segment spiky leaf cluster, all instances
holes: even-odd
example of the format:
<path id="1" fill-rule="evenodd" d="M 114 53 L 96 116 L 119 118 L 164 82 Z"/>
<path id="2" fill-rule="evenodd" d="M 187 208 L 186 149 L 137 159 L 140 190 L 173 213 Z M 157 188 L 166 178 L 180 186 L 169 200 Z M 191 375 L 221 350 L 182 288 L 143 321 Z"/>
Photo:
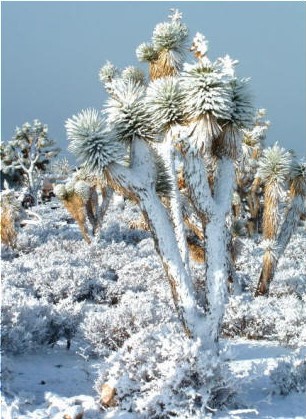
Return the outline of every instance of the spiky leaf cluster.
<path id="1" fill-rule="evenodd" d="M 73 180 L 70 180 L 64 184 L 59 184 L 55 186 L 54 191 L 55 195 L 60 199 L 62 200 L 66 200 L 73 195 L 76 194 L 84 201 L 82 202 L 87 202 L 90 197 L 90 185 L 86 182 L 82 180 L 78 180 L 76 181 L 72 179 Z"/>
<path id="2" fill-rule="evenodd" d="M 113 93 L 112 97 L 108 99 L 105 111 L 108 117 L 108 123 L 112 129 L 118 141 L 129 142 L 136 136 L 146 139 L 153 139 L 154 135 L 148 114 L 144 103 L 145 87 L 128 79 L 127 83 L 123 80 L 116 80 L 113 84 Z"/>
<path id="3" fill-rule="evenodd" d="M 185 67 L 181 80 L 181 84 L 184 96 L 184 107 L 187 114 L 190 119 L 196 119 L 209 113 L 218 119 L 223 120 L 231 120 L 231 117 L 233 109 L 231 87 L 222 78 L 222 74 L 214 70 L 212 66 L 200 63 L 196 65 Z"/>
<path id="4" fill-rule="evenodd" d="M 118 77 L 118 70 L 111 62 L 107 61 L 105 65 L 100 68 L 99 75 L 100 81 L 104 84 L 108 82 L 111 82 L 117 75 Z"/>
<path id="5" fill-rule="evenodd" d="M 179 81 L 171 76 L 163 79 L 158 79 L 150 83 L 150 84 L 147 90 L 146 103 L 152 122 L 158 130 L 165 131 L 172 125 L 182 123 L 184 118 L 182 107 L 182 102 L 184 97 L 179 85 Z"/>
<path id="6" fill-rule="evenodd" d="M 67 189 L 66 191 L 66 186 L 63 184 L 57 184 L 59 185 L 55 185 L 54 190 L 55 195 L 60 199 L 63 200 L 67 198 L 68 194 Z"/>
<path id="7" fill-rule="evenodd" d="M 192 48 L 191 46 L 191 51 L 194 51 L 195 56 L 199 58 L 203 58 L 207 52 L 208 50 L 208 42 L 203 34 L 197 32 L 193 39 Z"/>
<path id="8" fill-rule="evenodd" d="M 148 43 L 143 43 L 139 45 L 136 50 L 136 55 L 139 61 L 142 62 L 151 62 L 157 60 L 158 56 L 158 52 L 154 49 L 153 45 Z"/>
<path id="9" fill-rule="evenodd" d="M 53 163 L 51 168 L 53 173 L 54 173 L 61 176 L 66 176 L 70 174 L 71 174 L 72 170 L 72 167 L 71 167 L 67 158 L 63 158 L 57 160 Z"/>
<path id="10" fill-rule="evenodd" d="M 263 150 L 263 154 L 259 161 L 258 170 L 258 175 L 264 183 L 268 183 L 275 182 L 281 185 L 285 182 L 289 174 L 291 163 L 291 157 L 290 153 L 283 148 L 278 146 L 277 142 L 272 147 L 268 147 L 267 149 Z"/>
<path id="11" fill-rule="evenodd" d="M 73 178 L 75 181 L 79 181 L 80 180 L 84 181 L 88 184 L 92 186 L 96 185 L 97 181 L 97 179 L 101 179 L 101 177 L 100 175 L 98 176 L 90 172 L 86 166 L 81 166 L 74 174 Z"/>
<path id="12" fill-rule="evenodd" d="M 214 64 L 215 68 L 219 71 L 225 76 L 229 77 L 230 81 L 235 75 L 235 66 L 240 62 L 237 60 L 232 59 L 229 55 L 225 55 L 224 57 L 219 57 Z"/>
<path id="13" fill-rule="evenodd" d="M 74 187 L 74 192 L 80 196 L 84 202 L 87 202 L 90 197 L 91 194 L 90 189 L 90 185 L 86 182 L 82 180 L 79 180 L 75 182 Z"/>
<path id="14" fill-rule="evenodd" d="M 106 123 L 99 113 L 99 112 L 93 109 L 87 109 L 67 120 L 66 125 L 67 135 L 70 142 L 68 150 L 72 152 L 80 163 L 85 165 L 88 169 L 94 173 L 102 173 L 105 168 L 110 164 L 121 160 L 124 154 L 124 150 L 121 144 L 117 142 L 113 135 L 105 129 Z"/>
<path id="15" fill-rule="evenodd" d="M 129 81 L 129 80 L 135 83 L 145 84 L 145 76 L 143 72 L 139 69 L 136 67 L 132 66 L 128 66 L 122 71 L 121 76 L 124 81 Z"/>
<path id="16" fill-rule="evenodd" d="M 169 197 L 171 194 L 173 187 L 171 182 L 171 178 L 169 174 L 168 170 L 165 165 L 164 161 L 160 156 L 156 154 L 154 157 L 155 157 L 156 172 L 157 173 L 156 184 L 156 192 L 161 196 Z"/>
<path id="17" fill-rule="evenodd" d="M 178 51 L 185 47 L 188 36 L 188 29 L 186 25 L 181 23 L 179 20 L 173 20 L 169 22 L 159 23 L 154 29 L 152 37 L 152 43 L 155 50 L 159 52 L 163 50 L 174 50 Z"/>
<path id="18" fill-rule="evenodd" d="M 252 98 L 249 92 L 248 87 L 248 79 L 235 79 L 230 83 L 232 90 L 232 104 L 231 122 L 240 128 L 249 128 L 254 125 L 255 115 L 255 109 L 252 102 Z"/>
<path id="19" fill-rule="evenodd" d="M 306 163 L 304 162 L 293 161 L 291 165 L 290 171 L 291 191 L 292 194 L 301 196 L 306 197 Z"/>

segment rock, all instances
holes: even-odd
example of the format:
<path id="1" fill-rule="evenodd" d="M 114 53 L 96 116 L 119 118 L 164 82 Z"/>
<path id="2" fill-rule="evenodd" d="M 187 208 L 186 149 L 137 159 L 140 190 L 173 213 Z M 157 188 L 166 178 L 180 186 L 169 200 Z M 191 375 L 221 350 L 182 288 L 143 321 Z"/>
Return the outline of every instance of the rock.
<path id="1" fill-rule="evenodd" d="M 117 405 L 117 401 L 115 397 L 116 395 L 116 389 L 112 387 L 108 384 L 103 384 L 101 388 L 101 396 L 100 401 L 103 407 L 113 407 Z"/>
<path id="2" fill-rule="evenodd" d="M 79 405 L 75 406 L 72 406 L 68 408 L 65 412 L 63 416 L 63 419 L 82 419 L 84 414 L 84 412 L 83 408 Z"/>

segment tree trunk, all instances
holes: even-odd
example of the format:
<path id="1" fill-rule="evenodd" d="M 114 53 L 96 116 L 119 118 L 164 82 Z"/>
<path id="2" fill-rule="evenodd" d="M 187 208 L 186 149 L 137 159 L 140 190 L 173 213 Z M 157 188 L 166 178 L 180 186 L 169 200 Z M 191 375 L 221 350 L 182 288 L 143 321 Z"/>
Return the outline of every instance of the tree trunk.
<path id="1" fill-rule="evenodd" d="M 258 194 L 258 190 L 260 186 L 261 182 L 260 178 L 256 177 L 253 182 L 249 193 L 247 199 L 248 204 L 251 216 L 250 220 L 249 218 L 247 225 L 248 223 L 247 229 L 248 227 L 249 236 L 253 236 L 254 233 L 258 233 L 259 231 L 259 220 L 260 200 Z"/>
<path id="2" fill-rule="evenodd" d="M 224 313 L 227 294 L 228 268 L 227 259 L 226 254 L 227 256 L 227 235 L 226 228 L 224 224 L 224 218 L 219 216 L 213 216 L 207 225 L 207 238 L 206 251 L 207 257 L 206 290 L 206 298 L 207 302 L 205 323 L 207 328 L 206 335 L 209 336 L 210 344 L 214 345 L 218 340 L 221 325 Z"/>
<path id="3" fill-rule="evenodd" d="M 189 255 L 184 224 L 184 220 L 182 210 L 182 206 L 180 193 L 178 187 L 177 179 L 177 175 L 175 167 L 175 149 L 172 144 L 173 140 L 172 136 L 173 136 L 171 129 L 166 135 L 164 143 L 159 147 L 159 151 L 163 158 L 167 166 L 170 177 L 172 184 L 172 193 L 169 199 L 170 207 L 170 213 L 171 217 L 174 227 L 175 233 L 178 243 L 180 254 L 184 264 L 186 270 L 189 271 Z"/>
<path id="4" fill-rule="evenodd" d="M 91 187 L 90 190 L 90 196 L 87 202 L 86 203 L 86 211 L 88 219 L 92 227 L 92 231 L 93 235 L 97 235 L 97 234 L 99 230 L 98 207 L 98 197 L 97 192 L 95 187 Z"/>
<path id="5" fill-rule="evenodd" d="M 227 285 L 230 274 L 228 240 L 228 232 L 226 224 L 226 219 L 231 210 L 232 195 L 234 186 L 234 166 L 232 161 L 228 158 L 223 158 L 218 161 L 217 170 L 215 178 L 214 195 L 214 212 L 209 221 L 206 227 L 206 237 L 207 243 L 206 247 L 207 257 L 207 277 L 206 282 L 207 304 L 207 317 L 208 331 L 212 342 L 216 342 L 218 339 L 221 325 L 224 313 L 227 294 Z"/>
<path id="6" fill-rule="evenodd" d="M 201 314 L 197 308 L 196 303 L 196 299 L 191 278 L 188 274 L 185 268 L 179 251 L 177 242 L 173 227 L 166 210 L 157 195 L 155 190 L 156 170 L 150 147 L 142 139 L 134 138 L 132 145 L 132 164 L 130 168 L 125 167 L 115 163 L 109 166 L 107 175 L 111 183 L 118 186 L 126 194 L 133 197 L 139 204 L 151 228 L 157 252 L 159 254 L 167 276 L 170 286 L 174 303 L 180 320 L 186 333 L 190 337 L 201 337 L 203 332 L 202 323 L 200 320 Z"/>
<path id="7" fill-rule="evenodd" d="M 106 186 L 107 187 L 101 187 L 102 201 L 102 202 L 99 209 L 98 210 L 98 218 L 101 225 L 103 221 L 103 220 L 108 208 L 109 208 L 110 203 L 113 196 L 113 191 L 110 187 Z"/>
<path id="8" fill-rule="evenodd" d="M 278 185 L 274 182 L 270 182 L 265 186 L 264 197 L 264 201 L 263 224 L 263 235 L 264 239 L 273 240 L 276 238 L 277 231 L 279 223 L 279 204 L 280 198 L 278 189 Z"/>

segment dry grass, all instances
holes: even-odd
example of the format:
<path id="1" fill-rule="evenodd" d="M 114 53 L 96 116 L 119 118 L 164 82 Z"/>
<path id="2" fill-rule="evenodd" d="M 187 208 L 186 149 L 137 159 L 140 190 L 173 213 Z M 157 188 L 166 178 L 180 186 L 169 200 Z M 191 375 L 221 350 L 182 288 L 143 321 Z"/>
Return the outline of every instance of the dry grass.
<path id="1" fill-rule="evenodd" d="M 139 230 L 149 231 L 150 229 L 147 222 L 145 220 L 143 216 L 141 215 L 138 219 L 130 221 L 128 225 L 130 229 Z"/>
<path id="2" fill-rule="evenodd" d="M 70 195 L 62 202 L 67 210 L 75 220 L 77 222 L 83 237 L 88 244 L 92 243 L 91 242 L 86 225 L 86 211 L 85 207 L 84 202 L 81 197 L 74 193 Z"/>
<path id="3" fill-rule="evenodd" d="M 10 206 L 11 205 L 5 204 L 1 206 L 1 242 L 6 245 L 13 248 L 16 246 L 17 234 L 17 232 L 15 226 L 15 216 L 14 212 Z"/>
<path id="4" fill-rule="evenodd" d="M 161 51 L 158 56 L 157 60 L 151 61 L 149 67 L 150 80 L 155 80 L 160 78 L 177 75 L 177 69 L 171 65 L 170 60 L 169 53 L 166 51 Z"/>
<path id="5" fill-rule="evenodd" d="M 200 244 L 196 242 L 191 238 L 188 237 L 187 240 L 188 247 L 190 252 L 190 256 L 195 262 L 200 263 L 204 263 L 205 261 L 205 252 L 204 248 Z"/>
<path id="6" fill-rule="evenodd" d="M 255 294 L 255 296 L 257 296 L 268 295 L 270 283 L 273 277 L 275 269 L 275 256 L 271 250 L 266 250 L 263 259 L 263 264 L 261 273 L 260 277 Z"/>

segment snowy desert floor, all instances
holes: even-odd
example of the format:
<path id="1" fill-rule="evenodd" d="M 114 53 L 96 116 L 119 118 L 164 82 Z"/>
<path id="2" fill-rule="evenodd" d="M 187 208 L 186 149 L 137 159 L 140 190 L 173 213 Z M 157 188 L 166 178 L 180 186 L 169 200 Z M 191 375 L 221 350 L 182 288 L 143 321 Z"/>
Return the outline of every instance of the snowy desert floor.
<path id="1" fill-rule="evenodd" d="M 158 370 L 160 375 L 174 374 L 172 369 L 180 368 L 180 352 L 166 351 L 167 345 L 154 347 L 154 334 L 160 334 L 165 341 L 170 337 L 160 331 L 164 328 L 172 332 L 176 343 L 179 326 L 171 303 L 170 292 L 149 232 L 129 229 L 128 222 L 139 217 L 138 208 L 116 196 L 106 217 L 99 239 L 88 245 L 82 240 L 77 227 L 56 200 L 34 209 L 42 218 L 42 223 L 23 228 L 19 236 L 19 252 L 2 249 L 2 418 L 69 418 L 74 419 L 83 418 L 125 418 L 168 417 L 150 414 L 154 409 L 154 403 L 162 405 L 167 399 L 177 410 L 180 402 L 172 400 L 167 388 L 159 387 L 159 379 L 145 379 L 145 372 Z M 180 417 L 253 418 L 306 418 L 305 376 L 306 336 L 306 231 L 302 225 L 291 241 L 281 262 L 269 297 L 253 299 L 252 295 L 257 282 L 263 250 L 258 236 L 253 240 L 243 238 L 244 246 L 237 264 L 238 279 L 229 298 L 223 328 L 222 344 L 224 348 L 223 361 L 228 367 L 227 380 L 233 394 L 221 409 L 212 407 L 203 417 L 185 413 Z M 106 409 L 100 405 L 98 392 L 99 386 L 108 375 L 108 370 L 124 377 L 120 380 L 122 404 Z M 201 266 L 195 263 L 193 267 L 195 276 L 200 275 Z M 157 348 L 164 351 L 162 356 L 155 358 Z"/>

